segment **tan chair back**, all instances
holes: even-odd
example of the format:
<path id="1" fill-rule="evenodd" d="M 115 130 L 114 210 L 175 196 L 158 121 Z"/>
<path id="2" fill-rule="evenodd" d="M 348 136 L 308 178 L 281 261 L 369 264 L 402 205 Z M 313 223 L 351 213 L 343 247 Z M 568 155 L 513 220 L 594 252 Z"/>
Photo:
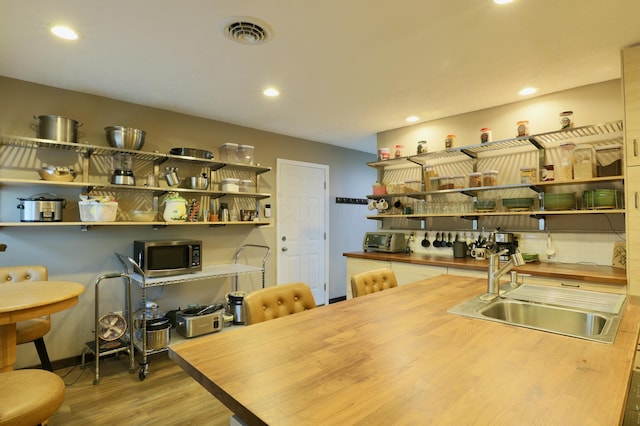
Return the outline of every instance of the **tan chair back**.
<path id="1" fill-rule="evenodd" d="M 367 271 L 356 274 L 351 277 L 351 287 L 353 297 L 358 297 L 399 286 L 394 272 L 388 268 L 382 268 L 378 269 Z"/>
<path id="2" fill-rule="evenodd" d="M 316 306 L 311 290 L 305 283 L 291 283 L 270 287 L 255 291 L 247 295 L 244 299 L 247 319 L 246 323 L 249 325 L 293 314 L 315 308 Z"/>
<path id="3" fill-rule="evenodd" d="M 13 282 L 38 281 L 48 281 L 48 271 L 46 267 L 37 265 L 30 265 L 28 266 L 22 266 L 0 267 L 0 285 Z M 50 329 L 50 315 L 19 322 L 16 325 L 16 343 L 21 344 L 34 341 L 48 333 Z"/>

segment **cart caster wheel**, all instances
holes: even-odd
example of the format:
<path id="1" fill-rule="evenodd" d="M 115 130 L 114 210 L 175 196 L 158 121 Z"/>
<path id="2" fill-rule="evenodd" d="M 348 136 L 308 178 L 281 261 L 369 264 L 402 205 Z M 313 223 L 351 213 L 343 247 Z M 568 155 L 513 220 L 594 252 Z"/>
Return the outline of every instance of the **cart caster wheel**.
<path id="1" fill-rule="evenodd" d="M 143 364 L 145 365 L 141 365 L 139 372 L 139 380 L 142 381 L 145 379 L 148 373 L 148 364 Z"/>

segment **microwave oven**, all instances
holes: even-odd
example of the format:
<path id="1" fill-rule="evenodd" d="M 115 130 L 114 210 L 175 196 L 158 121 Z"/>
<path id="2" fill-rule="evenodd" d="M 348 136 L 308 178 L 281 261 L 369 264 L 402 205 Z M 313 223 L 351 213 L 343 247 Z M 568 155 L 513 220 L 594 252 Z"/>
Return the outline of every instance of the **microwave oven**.
<path id="1" fill-rule="evenodd" d="M 404 233 L 400 232 L 367 232 L 364 237 L 363 244 L 363 251 L 374 251 L 392 253 L 401 252 L 405 251 L 406 246 Z"/>
<path id="2" fill-rule="evenodd" d="M 201 259 L 202 241 L 194 240 L 136 240 L 134 243 L 134 259 L 138 264 L 146 277 L 157 277 L 177 275 L 197 272 L 202 270 Z"/>

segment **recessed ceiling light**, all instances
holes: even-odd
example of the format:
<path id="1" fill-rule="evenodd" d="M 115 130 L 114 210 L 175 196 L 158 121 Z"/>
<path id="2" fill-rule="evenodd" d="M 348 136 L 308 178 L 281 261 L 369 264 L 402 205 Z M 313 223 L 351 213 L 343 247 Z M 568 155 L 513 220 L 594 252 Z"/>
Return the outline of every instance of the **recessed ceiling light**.
<path id="1" fill-rule="evenodd" d="M 274 88 L 267 88 L 267 89 L 263 91 L 263 93 L 265 96 L 272 97 L 276 97 L 280 94 L 278 90 Z"/>
<path id="2" fill-rule="evenodd" d="M 410 116 L 405 119 L 408 122 L 415 122 L 419 120 L 419 117 L 415 116 Z"/>
<path id="3" fill-rule="evenodd" d="M 524 88 L 518 92 L 520 95 L 525 96 L 533 94 L 537 92 L 537 88 L 531 87 L 526 87 L 528 88 Z"/>
<path id="4" fill-rule="evenodd" d="M 513 2 L 513 0 L 492 0 L 495 2 L 493 3 L 500 4 L 507 4 Z"/>
<path id="5" fill-rule="evenodd" d="M 51 28 L 51 32 L 58 37 L 68 40 L 76 40 L 79 38 L 79 34 L 71 28 L 66 26 L 61 25 L 59 26 L 55 26 Z"/>

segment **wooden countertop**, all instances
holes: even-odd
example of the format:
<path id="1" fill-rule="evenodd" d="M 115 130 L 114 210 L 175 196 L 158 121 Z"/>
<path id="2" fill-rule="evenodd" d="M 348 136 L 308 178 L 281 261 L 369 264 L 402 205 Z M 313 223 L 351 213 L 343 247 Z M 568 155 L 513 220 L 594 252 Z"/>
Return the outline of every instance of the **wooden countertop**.
<path id="1" fill-rule="evenodd" d="M 625 269 L 599 265 L 544 262 L 528 263 L 515 269 L 516 271 L 544 277 L 564 279 L 580 280 L 590 282 L 606 283 L 625 286 L 627 281 Z M 346 257 L 426 265 L 475 270 L 487 270 L 487 260 L 481 261 L 470 258 L 453 258 L 453 256 L 442 256 L 419 254 L 368 252 L 350 252 L 342 254 Z"/>
<path id="2" fill-rule="evenodd" d="M 295 425 L 377 424 L 498 425 L 533 424 L 548 425 L 618 425 L 623 416 L 640 324 L 640 297 L 628 297 L 615 343 L 605 344 L 451 314 L 446 309 L 485 292 L 486 281 L 475 278 L 444 275 L 224 333 L 220 333 L 170 346 L 170 357 L 234 412 L 250 424 Z"/>

